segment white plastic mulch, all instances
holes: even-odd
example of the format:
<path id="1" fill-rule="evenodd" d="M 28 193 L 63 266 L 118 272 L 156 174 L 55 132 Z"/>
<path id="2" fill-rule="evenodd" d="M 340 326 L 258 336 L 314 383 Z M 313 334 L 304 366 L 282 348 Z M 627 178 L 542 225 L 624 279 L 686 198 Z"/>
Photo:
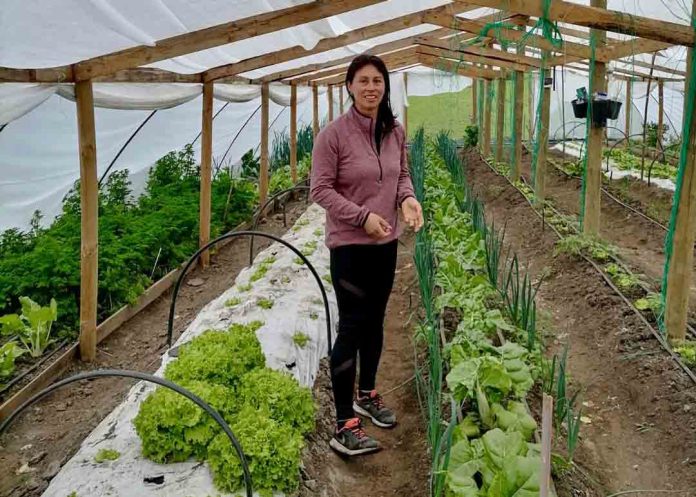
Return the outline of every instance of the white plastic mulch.
<path id="1" fill-rule="evenodd" d="M 240 272 L 234 286 L 205 306 L 177 341 L 177 345 L 187 342 L 208 329 L 226 329 L 231 323 L 261 320 L 265 324 L 257 332 L 269 367 L 290 372 L 305 386 L 312 386 L 321 360 L 327 352 L 326 318 L 318 284 L 307 267 L 296 262 L 296 254 L 280 244 L 275 243 L 255 256 L 254 265 Z M 78 452 L 64 466 L 52 481 L 43 495 L 49 497 L 95 497 L 106 496 L 137 497 L 141 496 L 202 497 L 225 495 L 216 490 L 207 464 L 194 461 L 163 465 L 144 459 L 141 455 L 141 445 L 132 423 L 139 410 L 139 404 L 155 387 L 151 383 L 139 382 L 130 390 L 125 401 L 109 414 L 83 442 Z M 311 205 L 294 226 L 283 238 L 300 249 L 308 242 L 316 241 L 316 250 L 309 258 L 321 277 L 329 274 L 329 253 L 324 244 L 324 211 L 316 205 Z M 276 259 L 264 277 L 254 282 L 249 291 L 240 291 L 239 287 L 245 285 L 260 264 L 272 255 Z M 330 302 L 333 339 L 336 331 L 337 309 L 331 284 L 324 282 Z M 96 464 L 93 458 L 102 449 L 116 450 L 121 454 L 117 460 Z M 298 330 L 309 336 L 309 342 L 302 348 L 295 344 L 292 337 Z M 261 298 L 274 300 L 273 308 L 267 310 L 260 308 L 256 302 Z M 144 483 L 144 478 L 164 476 L 163 484 Z M 156 375 L 161 376 L 167 363 L 173 359 L 165 355 Z M 224 304 L 231 299 L 240 299 L 240 303 L 232 308 Z"/>

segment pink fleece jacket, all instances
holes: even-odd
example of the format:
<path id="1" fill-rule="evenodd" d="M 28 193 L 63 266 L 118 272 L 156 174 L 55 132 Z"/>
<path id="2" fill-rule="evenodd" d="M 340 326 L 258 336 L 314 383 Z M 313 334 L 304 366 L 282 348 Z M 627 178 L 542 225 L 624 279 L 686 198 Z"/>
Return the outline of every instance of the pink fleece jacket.
<path id="1" fill-rule="evenodd" d="M 326 245 L 330 248 L 352 244 L 366 244 L 387 243 L 397 238 L 400 232 L 397 209 L 405 199 L 414 195 L 408 167 L 405 135 L 403 127 L 399 124 L 389 133 L 383 137 L 379 154 L 374 139 L 374 120 L 359 113 L 355 108 L 351 109 L 333 121 L 318 134 L 313 149 L 310 187 L 312 200 L 326 209 Z M 370 212 L 377 214 L 386 220 L 392 227 L 392 232 L 387 238 L 377 241 L 367 235 L 363 226 Z"/>

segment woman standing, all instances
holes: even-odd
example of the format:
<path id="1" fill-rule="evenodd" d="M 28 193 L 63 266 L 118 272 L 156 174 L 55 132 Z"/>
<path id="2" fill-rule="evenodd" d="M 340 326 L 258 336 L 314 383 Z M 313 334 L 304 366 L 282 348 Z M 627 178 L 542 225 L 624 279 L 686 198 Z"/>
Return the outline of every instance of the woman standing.
<path id="1" fill-rule="evenodd" d="M 369 419 L 380 428 L 393 428 L 396 424 L 396 416 L 384 403 L 377 391 L 375 383 L 383 342 L 383 321 L 395 274 L 399 230 L 397 210 L 400 206 L 405 223 L 417 231 L 423 224 L 421 207 L 415 198 L 407 164 L 405 129 L 396 121 L 390 103 L 389 74 L 383 61 L 374 55 L 360 55 L 351 62 L 346 75 L 346 86 L 353 103 L 350 110 L 325 127 L 317 136 L 312 159 L 311 198 L 326 210 L 326 243 L 330 251 L 331 274 L 339 309 L 338 334 L 331 357 L 331 376 L 336 408 L 337 424 L 330 446 L 344 455 L 358 455 L 380 450 L 380 444 L 365 433 L 356 413 Z M 355 381 L 358 357 L 360 375 L 357 395 L 354 399 Z"/>

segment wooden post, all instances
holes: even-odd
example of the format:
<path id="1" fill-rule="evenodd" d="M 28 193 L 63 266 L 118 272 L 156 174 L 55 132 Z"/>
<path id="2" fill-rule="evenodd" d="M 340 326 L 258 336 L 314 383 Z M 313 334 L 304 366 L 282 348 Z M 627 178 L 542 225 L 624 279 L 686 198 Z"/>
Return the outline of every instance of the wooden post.
<path id="1" fill-rule="evenodd" d="M 676 216 L 672 221 L 673 236 L 671 249 L 672 253 L 668 268 L 664 322 L 668 338 L 673 342 L 685 339 L 689 296 L 691 286 L 694 245 L 696 230 L 696 119 L 688 113 L 689 100 L 694 97 L 694 82 L 688 75 L 685 82 L 684 115 L 685 123 L 682 136 L 686 143 L 686 162 L 682 176 L 681 191 L 677 206 Z M 691 74 L 692 64 L 693 48 L 689 48 L 687 55 L 687 74 Z M 692 10 L 692 22 L 696 15 L 696 0 L 694 0 Z"/>
<path id="2" fill-rule="evenodd" d="M 490 94 L 492 81 L 487 79 L 484 83 L 484 99 L 483 120 L 482 151 L 483 155 L 487 158 L 491 152 L 490 146 L 491 144 L 491 113 L 492 99 Z"/>
<path id="3" fill-rule="evenodd" d="M 339 87 L 339 97 L 340 101 L 339 106 L 341 116 L 344 112 L 344 96 L 343 87 L 342 83 Z"/>
<path id="4" fill-rule="evenodd" d="M 331 85 L 327 85 L 327 90 L 328 112 L 328 122 L 332 122 L 334 117 L 333 100 L 333 86 Z"/>
<path id="5" fill-rule="evenodd" d="M 548 70 L 540 70 L 539 74 L 542 79 L 542 94 L 538 97 L 542 99 L 540 134 L 538 138 L 538 151 L 534 182 L 535 202 L 539 205 L 543 204 L 545 197 L 546 176 L 547 168 L 547 158 L 550 115 L 551 87 L 543 83 L 549 73 Z"/>
<path id="6" fill-rule="evenodd" d="M 553 398 L 544 393 L 542 404 L 542 425 L 541 448 L 540 489 L 539 497 L 548 497 L 550 494 L 551 478 L 551 468 L 553 425 Z"/>
<path id="7" fill-rule="evenodd" d="M 624 103 L 626 121 L 625 122 L 625 132 L 626 136 L 630 136 L 631 124 L 632 98 L 632 90 L 633 82 L 631 77 L 626 80 L 627 88 L 625 105 Z M 626 140 L 625 147 L 629 148 L 630 144 L 629 140 Z"/>
<path id="8" fill-rule="evenodd" d="M 496 139 L 496 153 L 495 157 L 497 162 L 502 162 L 504 157 L 503 155 L 504 147 L 504 135 L 506 90 L 507 83 L 506 78 L 502 77 L 498 79 L 498 92 L 496 96 L 497 100 L 497 116 Z"/>
<path id="9" fill-rule="evenodd" d="M 529 103 L 528 104 L 529 109 L 528 110 L 529 115 L 528 116 L 529 121 L 528 124 L 528 138 L 531 142 L 534 138 L 535 123 L 534 122 L 536 111 L 534 104 L 534 92 L 535 94 L 534 85 L 534 81 L 533 76 L 530 80 L 530 85 L 528 99 Z M 541 96 L 538 97 L 541 98 Z"/>
<path id="10" fill-rule="evenodd" d="M 408 105 L 405 105 L 403 112 L 403 122 L 405 137 L 408 142 Z M 408 73 L 404 73 L 404 89 L 406 97 L 408 103 Z"/>
<path id="11" fill-rule="evenodd" d="M 199 227 L 199 248 L 204 246 L 210 241 L 211 223 L 211 200 L 212 192 L 211 188 L 212 176 L 212 134 L 213 112 L 213 82 L 206 82 L 203 86 L 202 121 L 201 146 L 200 175 Z M 200 261 L 200 265 L 204 268 L 208 266 L 210 262 L 210 255 L 207 250 L 201 254 Z"/>
<path id="12" fill-rule="evenodd" d="M 514 116 L 512 117 L 513 133 L 515 140 L 513 144 L 513 154 L 511 164 L 511 179 L 515 181 L 519 180 L 521 172 L 522 162 L 522 145 L 524 102 L 524 72 L 517 70 L 516 74 L 514 94 Z"/>
<path id="13" fill-rule="evenodd" d="M 81 272 L 80 295 L 80 356 L 83 361 L 90 362 L 96 358 L 97 331 L 98 263 L 98 195 L 96 138 L 93 101 L 92 81 L 82 81 L 75 84 L 76 103 L 79 138 L 80 166 L 81 237 L 80 268 Z"/>
<path id="14" fill-rule="evenodd" d="M 269 121 L 269 88 L 268 83 L 263 83 L 262 88 L 261 117 L 261 131 L 260 154 L 259 189 L 259 202 L 261 206 L 267 199 L 268 194 L 269 172 L 269 150 L 268 143 Z"/>
<path id="15" fill-rule="evenodd" d="M 473 79 L 472 90 L 472 124 L 477 124 L 477 107 L 478 97 L 477 93 L 478 79 Z"/>
<path id="16" fill-rule="evenodd" d="M 591 124 L 588 134 L 589 138 L 587 145 L 586 175 L 584 205 L 583 228 L 584 234 L 594 236 L 598 234 L 600 225 L 601 199 L 601 174 L 602 152 L 605 128 Z M 606 64 L 602 62 L 595 62 L 594 76 L 591 86 L 593 93 L 607 91 L 606 70 Z M 590 36 L 594 38 L 597 49 L 601 50 L 606 44 L 606 31 L 596 29 L 592 29 Z M 606 9 L 607 0 L 591 0 L 591 6 Z M 588 98 L 594 98 L 593 94 Z"/>
<path id="17" fill-rule="evenodd" d="M 296 184 L 298 180 L 297 175 L 297 89 L 296 85 L 291 84 L 290 115 L 290 166 L 292 183 Z"/>
<path id="18" fill-rule="evenodd" d="M 661 78 L 658 82 L 658 148 L 661 149 L 664 121 L 664 82 Z"/>
<path id="19" fill-rule="evenodd" d="M 318 87 L 314 84 L 312 87 L 313 109 L 313 135 L 315 139 L 319 132 L 319 114 L 318 91 Z"/>

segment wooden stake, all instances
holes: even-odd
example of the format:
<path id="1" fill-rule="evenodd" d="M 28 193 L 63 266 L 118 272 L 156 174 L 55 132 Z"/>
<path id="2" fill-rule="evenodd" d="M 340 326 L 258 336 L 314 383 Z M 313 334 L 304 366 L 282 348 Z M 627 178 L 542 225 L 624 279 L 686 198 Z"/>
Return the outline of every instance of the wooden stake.
<path id="1" fill-rule="evenodd" d="M 591 123 L 589 133 L 589 138 L 587 146 L 586 175 L 584 206 L 583 229 L 584 234 L 594 236 L 598 235 L 600 224 L 601 200 L 601 173 L 602 151 L 605 129 L 604 127 L 597 126 Z M 606 64 L 602 62 L 595 62 L 594 77 L 591 86 L 594 92 L 607 92 L 606 69 Z M 594 38 L 597 49 L 603 48 L 606 44 L 606 31 L 592 29 L 591 34 Z M 591 7 L 606 8 L 607 0 L 591 0 Z M 588 98 L 594 98 L 593 94 Z"/>
<path id="2" fill-rule="evenodd" d="M 626 136 L 630 136 L 631 132 L 632 94 L 632 80 L 626 81 L 627 87 L 626 96 L 626 100 L 624 105 L 626 117 L 625 126 L 625 132 Z M 626 139 L 625 147 L 630 147 L 630 141 Z"/>
<path id="3" fill-rule="evenodd" d="M 658 82 L 658 146 L 661 150 L 662 138 L 664 122 L 664 81 L 660 79 Z"/>
<path id="4" fill-rule="evenodd" d="M 98 189 L 96 141 L 92 81 L 83 81 L 75 84 L 76 103 L 79 138 L 80 164 L 81 239 L 80 268 L 81 272 L 80 295 L 80 356 L 83 361 L 90 362 L 96 358 L 98 283 Z"/>
<path id="5" fill-rule="evenodd" d="M 290 116 L 290 164 L 292 183 L 296 184 L 298 180 L 297 175 L 297 89 L 296 85 L 292 84 L 291 87 Z"/>
<path id="6" fill-rule="evenodd" d="M 472 79 L 472 114 L 471 119 L 473 124 L 477 123 L 477 94 L 478 78 Z"/>
<path id="7" fill-rule="evenodd" d="M 497 116 L 496 139 L 496 153 L 495 157 L 497 162 L 502 162 L 504 157 L 503 153 L 504 151 L 504 132 L 506 100 L 506 90 L 507 82 L 505 78 L 500 78 L 498 81 L 498 94 L 496 95 L 497 101 Z"/>
<path id="8" fill-rule="evenodd" d="M 676 218 L 673 227 L 672 252 L 667 275 L 667 284 L 664 322 L 667 334 L 671 342 L 684 340 L 686 336 L 687 313 L 692 276 L 693 250 L 696 232 L 696 118 L 691 116 L 690 128 L 683 133 L 683 139 L 687 140 L 686 157 L 686 162 L 681 181 L 681 194 L 678 200 Z M 684 113 L 685 119 L 688 114 L 689 97 L 692 91 L 692 87 L 696 82 L 687 77 L 685 84 Z M 691 75 L 692 67 L 692 55 L 694 48 L 689 48 L 687 55 L 687 73 Z M 696 19 L 696 0 L 693 1 L 692 16 Z"/>
<path id="9" fill-rule="evenodd" d="M 333 99 L 333 85 L 328 85 L 327 88 L 328 111 L 328 122 L 332 122 L 334 118 Z"/>
<path id="10" fill-rule="evenodd" d="M 259 202 L 261 206 L 266 202 L 268 195 L 269 171 L 269 145 L 268 141 L 269 123 L 269 88 L 268 83 L 263 83 L 262 88 L 261 117 L 261 131 L 260 154 L 259 189 Z"/>
<path id="11" fill-rule="evenodd" d="M 315 85 L 312 86 L 313 110 L 313 136 L 315 140 L 319 132 L 319 114 L 318 91 L 318 87 Z"/>
<path id="12" fill-rule="evenodd" d="M 211 201 L 212 191 L 211 187 L 212 177 L 212 133 L 213 111 L 213 82 L 203 84 L 202 123 L 201 146 L 200 175 L 199 229 L 199 248 L 204 246 L 210 241 L 211 223 Z M 208 251 L 201 253 L 200 264 L 203 268 L 210 266 L 210 255 Z"/>
<path id="13" fill-rule="evenodd" d="M 540 97 L 542 100 L 541 117 L 541 125 L 540 134 L 538 138 L 538 152 L 536 168 L 534 191 L 535 191 L 535 201 L 538 205 L 542 205 L 545 198 L 545 193 L 547 166 L 547 157 L 550 115 L 551 87 L 542 86 L 542 93 Z M 549 73 L 547 69 L 546 71 L 540 71 L 540 76 L 543 82 Z"/>
<path id="14" fill-rule="evenodd" d="M 405 137 L 408 142 L 408 105 L 405 105 L 403 112 L 403 122 Z M 404 89 L 406 97 L 408 103 L 408 73 L 404 73 Z"/>
<path id="15" fill-rule="evenodd" d="M 534 90 L 534 81 L 533 76 L 530 80 L 530 83 L 528 99 L 529 100 L 528 107 L 528 138 L 531 142 L 534 138 L 535 123 L 534 121 L 535 117 L 534 98 L 535 91 Z M 538 97 L 541 98 L 541 96 Z"/>
<path id="16" fill-rule="evenodd" d="M 515 142 L 513 144 L 513 155 L 511 163 L 511 179 L 515 181 L 519 180 L 521 172 L 522 145 L 524 101 L 524 73 L 517 71 L 516 76 L 514 94 L 514 116 L 512 117 L 513 123 Z"/>
<path id="17" fill-rule="evenodd" d="M 339 97 L 340 101 L 339 104 L 340 114 L 342 115 L 344 112 L 344 93 L 343 89 L 344 89 L 343 85 L 339 85 Z"/>
<path id="18" fill-rule="evenodd" d="M 487 158 L 491 152 L 490 146 L 491 144 L 491 116 L 492 98 L 490 94 L 492 82 L 491 80 L 485 80 L 484 85 L 484 100 L 483 119 L 482 150 L 483 155 Z"/>
<path id="19" fill-rule="evenodd" d="M 540 491 L 540 497 L 548 497 L 550 494 L 551 480 L 551 461 L 552 447 L 553 425 L 553 398 L 544 393 L 542 405 L 542 426 L 541 449 Z"/>

